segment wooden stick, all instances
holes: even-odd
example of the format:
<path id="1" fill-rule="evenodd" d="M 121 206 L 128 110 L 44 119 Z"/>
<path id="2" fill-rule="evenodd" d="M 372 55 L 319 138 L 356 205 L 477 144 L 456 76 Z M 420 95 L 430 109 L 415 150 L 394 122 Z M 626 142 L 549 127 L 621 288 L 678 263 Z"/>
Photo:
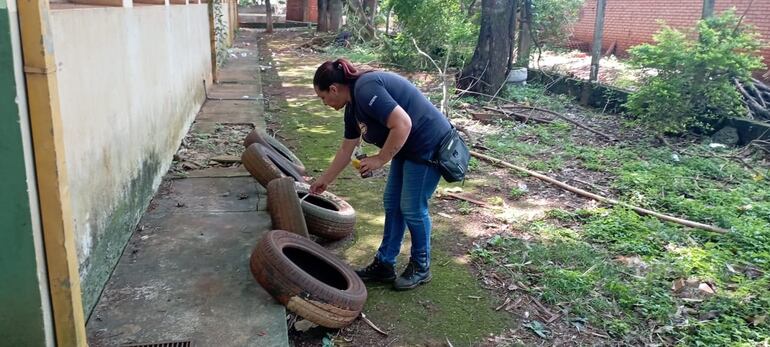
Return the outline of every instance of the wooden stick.
<path id="1" fill-rule="evenodd" d="M 376 326 L 373 322 L 369 320 L 363 312 L 360 313 L 360 318 L 368 325 L 373 329 L 379 333 L 385 336 L 388 336 L 388 333 L 385 332 Z"/>
<path id="2" fill-rule="evenodd" d="M 770 110 L 765 108 L 759 103 L 755 99 L 743 86 L 736 78 L 734 81 L 736 87 L 739 91 L 748 105 L 751 112 L 763 118 L 770 118 Z"/>
<path id="3" fill-rule="evenodd" d="M 465 197 L 455 193 L 447 192 L 448 193 L 444 193 L 444 195 L 460 200 L 467 201 L 483 207 L 487 207 L 488 205 L 487 203 L 471 198 Z"/>
<path id="4" fill-rule="evenodd" d="M 631 209 L 640 214 L 652 216 L 662 220 L 686 226 L 700 229 L 717 233 L 730 233 L 730 230 L 684 219 L 678 218 L 642 208 L 612 199 L 608 198 L 577 188 L 534 171 L 508 163 L 502 160 L 479 153 L 475 151 L 470 151 L 471 155 L 499 166 L 502 166 L 526 173 L 537 178 L 579 195 L 612 205 L 619 205 Z"/>

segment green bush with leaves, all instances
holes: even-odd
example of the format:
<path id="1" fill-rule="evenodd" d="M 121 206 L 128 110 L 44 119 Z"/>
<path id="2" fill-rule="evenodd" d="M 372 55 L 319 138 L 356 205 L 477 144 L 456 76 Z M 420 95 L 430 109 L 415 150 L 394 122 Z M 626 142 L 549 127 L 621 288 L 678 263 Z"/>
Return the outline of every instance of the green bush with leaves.
<path id="1" fill-rule="evenodd" d="M 384 41 L 383 59 L 410 69 L 432 69 L 431 63 L 417 52 L 412 41 L 413 38 L 423 51 L 427 52 L 435 59 L 443 61 L 449 53 L 450 65 L 457 67 L 463 66 L 466 61 L 470 60 L 478 37 L 478 13 L 468 15 L 469 11 L 462 6 L 460 1 L 454 0 L 390 0 L 382 6 L 386 9 L 391 8 L 396 19 L 397 27 L 397 34 L 392 37 L 386 37 Z"/>
<path id="2" fill-rule="evenodd" d="M 631 65 L 652 72 L 636 93 L 630 96 L 626 106 L 629 112 L 637 117 L 638 123 L 659 132 L 682 132 L 690 128 L 708 129 L 714 122 L 727 117 L 742 117 L 747 113 L 740 96 L 734 85 L 734 80 L 748 80 L 752 71 L 764 67 L 759 51 L 762 45 L 758 35 L 752 28 L 742 24 L 734 11 L 730 10 L 714 17 L 699 21 L 696 30 L 681 31 L 665 25 L 654 37 L 655 44 L 643 44 L 630 49 Z"/>

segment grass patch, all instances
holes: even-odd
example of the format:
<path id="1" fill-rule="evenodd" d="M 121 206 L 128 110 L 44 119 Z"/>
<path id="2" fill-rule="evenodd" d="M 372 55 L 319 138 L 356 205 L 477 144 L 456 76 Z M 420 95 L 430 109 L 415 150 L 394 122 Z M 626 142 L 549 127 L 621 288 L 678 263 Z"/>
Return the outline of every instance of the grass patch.
<path id="1" fill-rule="evenodd" d="M 562 112 L 566 110 L 567 106 L 572 103 L 572 99 L 566 95 L 556 95 L 546 94 L 544 86 L 540 84 L 535 83 L 522 86 L 514 85 L 506 87 L 503 93 L 503 97 L 522 104 L 544 108 L 558 112 Z"/>
<path id="2" fill-rule="evenodd" d="M 571 211 L 555 210 L 547 212 L 547 220 L 578 226 L 568 229 L 545 221 L 532 222 L 526 231 L 535 236 L 530 242 L 517 239 L 493 239 L 472 252 L 474 258 L 492 268 L 508 268 L 510 277 L 527 284 L 542 301 L 569 311 L 568 319 L 583 319 L 624 343 L 646 343 L 650 333 L 659 333 L 669 344 L 702 345 L 752 345 L 770 339 L 770 329 L 765 321 L 770 310 L 770 262 L 770 200 L 768 194 L 770 187 L 765 181 L 757 181 L 739 166 L 721 159 L 694 157 L 676 158 L 667 149 L 633 148 L 610 148 L 591 150 L 573 147 L 573 153 L 582 153 L 583 164 L 594 162 L 606 172 L 616 175 L 613 186 L 626 201 L 663 212 L 719 225 L 732 230 L 731 234 L 723 235 L 691 230 L 622 208 Z M 716 289 L 715 295 L 699 294 L 694 298 L 671 290 L 672 283 L 680 279 L 694 279 L 699 283 L 706 283 Z M 631 257 L 644 265 L 638 268 L 615 261 Z"/>
<path id="3" fill-rule="evenodd" d="M 448 337 L 454 344 L 471 345 L 491 333 L 497 333 L 509 326 L 510 318 L 502 312 L 495 311 L 488 293 L 477 284 L 467 265 L 449 252 L 456 243 L 456 231 L 450 226 L 434 220 L 432 254 L 433 282 L 411 291 L 395 293 L 390 286 L 368 286 L 369 296 L 364 310 L 370 318 L 384 328 L 392 327 L 391 336 L 399 336 L 398 344 L 443 343 Z M 310 174 L 316 176 L 329 165 L 343 137 L 343 114 L 322 105 L 313 94 L 310 68 L 314 68 L 321 61 L 308 61 L 308 57 L 298 58 L 278 54 L 274 57 L 280 62 L 279 75 L 265 75 L 262 79 L 276 87 L 280 83 L 307 87 L 307 97 L 301 92 L 286 98 L 272 98 L 274 110 L 271 121 L 281 126 L 281 135 L 291 140 L 296 154 L 302 159 Z M 355 267 L 365 265 L 372 259 L 381 240 L 384 218 L 382 200 L 385 178 L 362 179 L 351 169 L 345 170 L 329 190 L 346 200 L 357 210 L 355 240 L 341 251 L 343 257 Z M 399 265 L 403 266 L 408 259 L 409 233 L 398 258 Z M 356 63 L 368 61 L 369 57 L 344 54 Z M 367 145 L 365 151 L 376 154 L 377 149 Z M 468 180 L 464 186 L 470 187 L 475 184 Z"/>
<path id="4" fill-rule="evenodd" d="M 723 158 L 702 156 L 711 152 L 704 143 L 693 145 L 685 151 L 702 155 L 675 154 L 668 148 L 651 146 L 643 140 L 633 144 L 621 143 L 598 147 L 575 144 L 569 138 L 570 129 L 557 124 L 526 126 L 502 123 L 503 131 L 486 136 L 485 145 L 507 160 L 540 171 L 558 171 L 567 163 L 575 163 L 581 168 L 599 173 L 612 183 L 608 186 L 620 200 L 649 209 L 729 229 L 731 233 L 724 235 L 695 230 L 640 215 L 621 207 L 586 210 L 550 210 L 544 219 L 526 225 L 527 238 L 494 237 L 472 250 L 472 258 L 484 268 L 525 284 L 530 294 L 568 314 L 563 319 L 571 322 L 584 322 L 607 332 L 617 344 L 720 345 L 755 345 L 770 340 L 770 328 L 767 322 L 770 302 L 770 183 L 749 172 L 738 163 Z M 518 101 L 555 109 L 560 101 L 541 100 L 536 90 L 516 89 Z M 695 291 L 673 292 L 672 283 L 687 279 L 695 283 Z M 698 291 L 696 286 L 705 284 L 716 290 L 714 295 Z M 513 190 L 511 198 L 521 193 Z M 652 341 L 648 336 L 661 336 Z"/>
<path id="5" fill-rule="evenodd" d="M 335 45 L 329 46 L 325 54 L 329 60 L 333 60 L 342 57 L 356 63 L 365 63 L 375 61 L 378 59 L 378 48 L 367 44 L 355 44 L 350 47 L 346 47 Z"/>

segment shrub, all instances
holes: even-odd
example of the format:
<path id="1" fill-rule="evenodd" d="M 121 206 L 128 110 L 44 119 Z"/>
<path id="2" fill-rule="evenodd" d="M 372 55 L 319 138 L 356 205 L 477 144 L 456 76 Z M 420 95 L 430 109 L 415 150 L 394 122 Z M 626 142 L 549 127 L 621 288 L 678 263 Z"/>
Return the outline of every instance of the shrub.
<path id="1" fill-rule="evenodd" d="M 709 124 L 726 117 L 741 117 L 747 112 L 734 85 L 734 79 L 747 80 L 752 70 L 763 68 L 762 59 L 758 54 L 762 43 L 752 28 L 739 24 L 739 19 L 732 10 L 699 22 L 696 30 L 681 31 L 665 25 L 654 37 L 655 43 L 636 46 L 629 50 L 632 65 L 654 72 L 643 83 L 638 92 L 630 96 L 626 106 L 630 113 L 636 116 L 638 123 L 660 132 L 681 132 L 691 127 L 709 129 Z"/>
<path id="2" fill-rule="evenodd" d="M 397 20 L 398 33 L 392 37 L 385 38 L 384 42 L 383 59 L 408 68 L 428 68 L 432 70 L 432 65 L 416 51 L 412 39 L 414 38 L 421 49 L 431 55 L 434 59 L 441 60 L 445 59 L 449 47 L 451 47 L 450 66 L 460 67 L 472 56 L 478 36 L 478 13 L 470 16 L 462 8 L 459 1 L 453 0 L 391 0 L 382 7 L 391 6 Z"/>

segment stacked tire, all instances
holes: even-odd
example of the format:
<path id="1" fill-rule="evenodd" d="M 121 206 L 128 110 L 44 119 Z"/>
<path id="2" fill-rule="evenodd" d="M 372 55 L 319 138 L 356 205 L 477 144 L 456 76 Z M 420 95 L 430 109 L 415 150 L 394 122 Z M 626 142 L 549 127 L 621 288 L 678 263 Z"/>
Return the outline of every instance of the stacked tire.
<path id="1" fill-rule="evenodd" d="M 311 240 L 282 230 L 274 230 L 267 233 L 259 242 L 252 253 L 250 267 L 253 275 L 263 288 L 288 309 L 318 325 L 330 328 L 340 328 L 348 325 L 356 319 L 363 308 L 367 295 L 366 288 L 361 280 L 345 263 Z"/>
<path id="2" fill-rule="evenodd" d="M 308 238 L 309 234 L 331 240 L 339 240 L 353 234 L 356 219 L 354 209 L 342 199 L 329 192 L 318 195 L 309 195 L 309 186 L 305 181 L 305 168 L 301 161 L 280 141 L 260 130 L 255 130 L 244 139 L 243 165 L 252 176 L 267 189 L 268 207 L 274 230 L 267 232 L 258 243 L 250 256 L 250 268 L 254 277 L 267 292 L 290 310 L 316 324 L 330 328 L 340 328 L 349 324 L 359 316 L 368 295 L 364 284 L 345 263 L 318 244 Z"/>

